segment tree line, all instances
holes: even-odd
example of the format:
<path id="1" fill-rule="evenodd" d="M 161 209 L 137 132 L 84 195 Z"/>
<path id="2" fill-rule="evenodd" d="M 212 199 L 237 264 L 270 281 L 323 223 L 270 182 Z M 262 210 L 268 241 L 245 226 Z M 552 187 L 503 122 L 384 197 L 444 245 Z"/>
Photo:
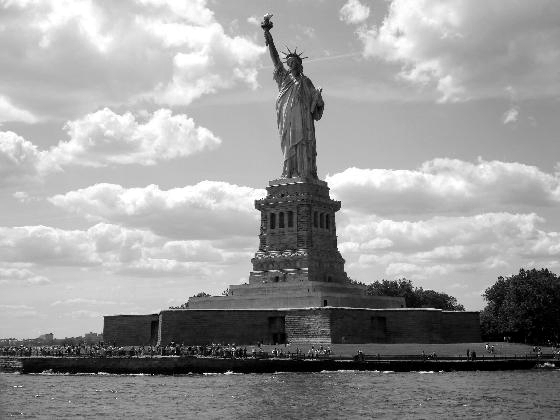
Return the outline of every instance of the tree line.
<path id="1" fill-rule="evenodd" d="M 495 284 L 486 289 L 483 296 L 488 305 L 480 312 L 482 336 L 488 340 L 498 340 L 507 339 L 511 341 L 535 344 L 547 344 L 560 342 L 560 277 L 546 268 L 529 270 L 521 269 L 518 274 L 507 277 L 499 277 Z"/>
<path id="2" fill-rule="evenodd" d="M 421 287 L 414 287 L 411 280 L 405 278 L 395 280 L 386 280 L 376 281 L 366 286 L 366 292 L 368 295 L 381 296 L 387 296 L 404 297 L 407 308 L 433 308 L 452 311 L 465 311 L 464 306 L 458 302 L 456 298 L 445 293 L 432 290 L 426 290 Z"/>

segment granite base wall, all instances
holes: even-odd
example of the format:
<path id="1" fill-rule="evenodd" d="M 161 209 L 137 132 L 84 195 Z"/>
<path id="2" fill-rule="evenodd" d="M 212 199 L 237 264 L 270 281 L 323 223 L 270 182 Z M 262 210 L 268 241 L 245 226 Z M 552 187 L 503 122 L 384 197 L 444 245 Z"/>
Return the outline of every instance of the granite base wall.
<path id="1" fill-rule="evenodd" d="M 448 312 L 435 309 L 375 309 L 327 308 L 264 310 L 230 309 L 222 310 L 168 310 L 160 312 L 159 321 L 159 343 L 166 344 L 172 341 L 194 345 L 217 343 L 255 344 L 261 342 L 269 345 L 283 340 L 293 343 L 426 343 L 480 342 L 479 312 Z"/>
<path id="2" fill-rule="evenodd" d="M 382 343 L 442 343 L 447 341 L 442 332 L 442 311 L 431 309 L 374 310 L 346 309 L 333 309 L 331 317 L 333 327 L 331 339 L 333 343 L 369 343 L 373 342 Z"/>
<path id="3" fill-rule="evenodd" d="M 161 312 L 159 318 L 159 343 L 166 344 L 173 342 L 191 345 L 202 345 L 214 343 L 256 344 L 260 342 L 267 344 L 274 344 L 274 334 L 279 334 L 283 329 L 274 321 L 279 317 L 284 317 L 284 312 L 273 310 L 167 310 Z M 281 338 L 276 336 L 277 341 Z"/>
<path id="4" fill-rule="evenodd" d="M 349 309 L 333 308 L 331 315 L 331 339 L 333 343 L 438 343 L 477 342 L 481 341 L 479 312 L 451 312 L 434 309 L 404 309 L 382 310 Z"/>
<path id="5" fill-rule="evenodd" d="M 442 327 L 443 335 L 446 340 L 445 342 L 479 342 L 481 339 L 480 319 L 479 312 L 458 312 L 444 311 L 442 314 Z"/>
<path id="6" fill-rule="evenodd" d="M 103 335 L 105 343 L 119 346 L 142 345 L 154 345 L 157 343 L 159 318 L 158 314 L 151 314 L 147 315 L 124 315 L 104 316 L 104 322 Z"/>

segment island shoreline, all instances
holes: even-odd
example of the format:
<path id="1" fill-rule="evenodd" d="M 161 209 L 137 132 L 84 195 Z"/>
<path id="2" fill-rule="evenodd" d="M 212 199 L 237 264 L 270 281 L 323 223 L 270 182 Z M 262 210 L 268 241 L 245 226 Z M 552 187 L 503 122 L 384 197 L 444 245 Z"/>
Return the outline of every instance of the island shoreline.
<path id="1" fill-rule="evenodd" d="M 24 374 L 51 373 L 65 373 L 72 374 L 87 373 L 172 375 L 214 373 L 264 373 L 289 372 L 358 371 L 406 372 L 425 371 L 449 372 L 456 371 L 485 371 L 526 370 L 540 367 L 553 368 L 560 368 L 560 360 L 549 358 L 499 358 L 471 360 L 456 358 L 447 358 L 443 360 L 421 360 L 410 358 L 362 360 L 343 358 L 296 359 L 282 358 L 227 358 L 184 356 L 158 356 L 154 357 L 109 357 L 105 358 L 79 357 L 28 357 L 2 358 L 0 371 L 20 372 Z"/>

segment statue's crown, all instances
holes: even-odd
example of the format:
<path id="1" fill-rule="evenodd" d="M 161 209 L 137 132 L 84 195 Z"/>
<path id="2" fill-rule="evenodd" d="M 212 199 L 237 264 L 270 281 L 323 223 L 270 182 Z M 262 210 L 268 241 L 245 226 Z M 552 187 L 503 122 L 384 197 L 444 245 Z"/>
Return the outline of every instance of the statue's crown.
<path id="1" fill-rule="evenodd" d="M 297 46 L 292 52 L 286 45 L 286 49 L 288 50 L 288 53 L 282 52 L 282 53 L 284 56 L 284 62 L 288 62 L 286 61 L 291 57 L 297 58 L 301 62 L 305 59 L 309 58 L 307 57 L 302 57 L 303 53 L 302 52 L 298 53 L 297 50 Z"/>

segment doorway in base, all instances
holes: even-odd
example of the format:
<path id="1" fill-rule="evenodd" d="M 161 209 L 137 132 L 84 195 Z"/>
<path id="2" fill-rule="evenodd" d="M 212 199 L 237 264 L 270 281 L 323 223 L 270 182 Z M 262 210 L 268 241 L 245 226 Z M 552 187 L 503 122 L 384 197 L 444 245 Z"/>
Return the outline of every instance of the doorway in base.
<path id="1" fill-rule="evenodd" d="M 268 318 L 269 336 L 272 340 L 272 344 L 286 344 L 285 320 L 285 316 L 277 316 Z"/>

